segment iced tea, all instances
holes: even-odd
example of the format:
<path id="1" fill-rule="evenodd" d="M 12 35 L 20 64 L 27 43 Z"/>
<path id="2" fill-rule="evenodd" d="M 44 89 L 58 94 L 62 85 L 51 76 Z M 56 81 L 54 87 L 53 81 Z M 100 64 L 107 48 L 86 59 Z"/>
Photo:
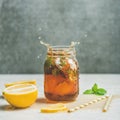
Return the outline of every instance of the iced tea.
<path id="1" fill-rule="evenodd" d="M 59 101 L 57 100 L 64 101 L 68 101 L 75 100 L 79 93 L 79 68 L 78 63 L 76 59 L 75 53 L 75 49 L 74 48 L 70 49 L 69 47 L 60 47 L 56 46 L 58 47 L 53 47 L 48 49 L 47 54 L 47 55 L 44 66 L 44 92 L 47 99 L 52 100 Z"/>

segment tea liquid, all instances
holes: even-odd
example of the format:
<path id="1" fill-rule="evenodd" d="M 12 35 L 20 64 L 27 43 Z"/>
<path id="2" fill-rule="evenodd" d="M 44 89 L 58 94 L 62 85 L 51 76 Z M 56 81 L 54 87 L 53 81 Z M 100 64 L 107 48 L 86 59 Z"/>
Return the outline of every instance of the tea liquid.
<path id="1" fill-rule="evenodd" d="M 55 47 L 48 48 L 47 55 L 44 66 L 44 92 L 47 99 L 51 100 L 64 101 L 68 101 L 75 100 L 79 93 L 79 68 L 78 63 L 75 56 L 75 50 L 74 48 L 64 47 L 57 47 L 59 46 Z"/>

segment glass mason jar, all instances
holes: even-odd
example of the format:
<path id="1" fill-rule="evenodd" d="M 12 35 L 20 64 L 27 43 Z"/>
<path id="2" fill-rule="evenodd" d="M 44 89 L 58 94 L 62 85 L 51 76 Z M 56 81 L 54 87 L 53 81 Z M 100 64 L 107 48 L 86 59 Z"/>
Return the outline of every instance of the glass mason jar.
<path id="1" fill-rule="evenodd" d="M 46 97 L 48 100 L 59 101 L 71 101 L 76 99 L 79 93 L 79 67 L 78 63 L 76 59 L 76 52 L 74 47 L 71 48 L 67 46 L 53 46 L 50 48 L 48 48 L 47 53 L 46 59 L 44 65 L 44 93 Z"/>

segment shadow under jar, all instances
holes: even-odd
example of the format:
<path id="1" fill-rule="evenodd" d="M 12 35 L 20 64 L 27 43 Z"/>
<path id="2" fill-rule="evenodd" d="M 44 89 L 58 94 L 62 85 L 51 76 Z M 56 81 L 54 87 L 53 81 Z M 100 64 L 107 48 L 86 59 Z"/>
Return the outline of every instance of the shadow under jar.
<path id="1" fill-rule="evenodd" d="M 46 58 L 44 65 L 44 93 L 45 95 L 48 100 L 59 101 L 72 101 L 76 99 L 79 93 L 79 67 L 78 63 L 76 59 L 76 52 L 74 47 L 60 46 L 53 46 L 50 48 L 48 48 Z"/>

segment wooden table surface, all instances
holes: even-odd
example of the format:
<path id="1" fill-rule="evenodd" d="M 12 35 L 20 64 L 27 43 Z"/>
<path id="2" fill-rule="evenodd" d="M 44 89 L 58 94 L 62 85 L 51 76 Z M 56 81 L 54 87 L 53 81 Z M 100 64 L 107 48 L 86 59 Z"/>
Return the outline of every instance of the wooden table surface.
<path id="1" fill-rule="evenodd" d="M 43 101 L 45 100 L 44 95 L 44 82 L 44 76 L 41 74 L 20 74 L 18 75 L 14 74 L 10 75 L 2 74 L 4 75 L 0 75 L 0 97 L 0 120 L 120 120 L 120 78 L 120 74 L 81 74 L 80 77 L 80 92 L 79 97 L 82 96 L 83 91 L 89 88 L 91 88 L 94 83 L 96 83 L 101 87 L 105 88 L 107 90 L 107 94 L 111 94 L 119 96 L 118 97 L 112 100 L 112 101 L 107 112 L 102 112 L 101 108 L 100 110 L 99 108 L 94 110 L 90 108 L 88 109 L 83 109 L 70 113 L 64 112 L 54 113 L 50 114 L 40 113 L 40 106 L 43 104 L 47 104 Z M 10 105 L 3 99 L 2 94 L 2 90 L 4 89 L 4 85 L 5 83 L 9 83 L 14 81 L 25 80 L 29 80 L 32 79 L 36 79 L 39 92 L 39 96 L 37 101 L 31 107 L 24 109 L 11 109 Z M 75 102 L 71 103 L 74 104 L 74 103 Z M 37 107 L 34 106 L 37 105 Z"/>

